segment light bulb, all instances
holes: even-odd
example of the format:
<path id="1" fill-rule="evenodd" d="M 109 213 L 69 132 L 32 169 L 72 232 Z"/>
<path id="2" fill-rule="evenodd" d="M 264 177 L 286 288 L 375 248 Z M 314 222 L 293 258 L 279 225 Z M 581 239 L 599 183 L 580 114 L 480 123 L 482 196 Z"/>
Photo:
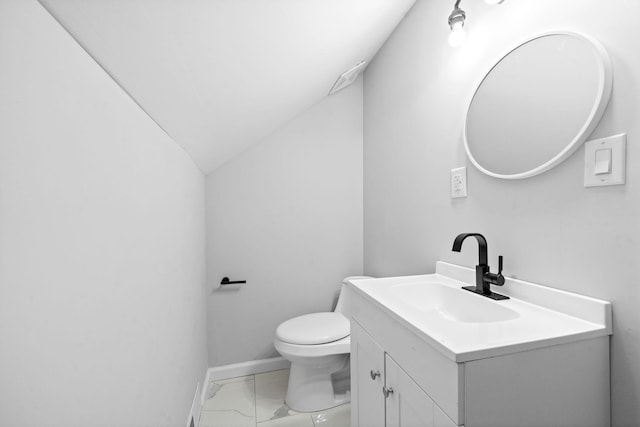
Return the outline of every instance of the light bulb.
<path id="1" fill-rule="evenodd" d="M 457 47 L 463 44 L 466 39 L 466 32 L 463 28 L 464 24 L 463 20 L 458 22 L 454 22 L 451 27 L 451 32 L 448 39 L 449 44 L 453 47 Z"/>

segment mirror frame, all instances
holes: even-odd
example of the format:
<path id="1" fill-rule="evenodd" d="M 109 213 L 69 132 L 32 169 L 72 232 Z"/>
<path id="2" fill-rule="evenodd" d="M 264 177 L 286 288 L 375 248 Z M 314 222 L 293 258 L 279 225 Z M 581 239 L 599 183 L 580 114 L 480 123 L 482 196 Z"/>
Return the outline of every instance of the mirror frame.
<path id="1" fill-rule="evenodd" d="M 464 148 L 469 159 L 476 168 L 485 174 L 496 178 L 512 180 L 532 177 L 540 174 L 558 165 L 572 155 L 585 141 L 596 128 L 606 109 L 612 92 L 613 80 L 613 72 L 611 60 L 603 45 L 597 40 L 584 34 L 571 31 L 557 30 L 542 33 L 528 38 L 524 41 L 519 43 L 515 47 L 510 49 L 498 59 L 475 87 L 473 95 L 468 103 L 464 121 L 463 134 Z M 597 97 L 586 121 L 578 131 L 575 137 L 555 156 L 541 165 L 530 170 L 514 174 L 501 174 L 490 171 L 478 163 L 471 152 L 467 137 L 467 117 L 474 99 L 481 85 L 494 68 L 510 54 L 522 46 L 535 40 L 549 35 L 567 35 L 581 39 L 593 47 L 598 62 L 598 72 L 599 76 Z"/>

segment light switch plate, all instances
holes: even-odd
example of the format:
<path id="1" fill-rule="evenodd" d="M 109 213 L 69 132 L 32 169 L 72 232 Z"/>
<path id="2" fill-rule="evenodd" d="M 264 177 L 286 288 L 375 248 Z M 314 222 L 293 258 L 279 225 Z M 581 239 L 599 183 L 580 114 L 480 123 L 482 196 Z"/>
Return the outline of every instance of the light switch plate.
<path id="1" fill-rule="evenodd" d="M 460 198 L 467 197 L 467 174 L 466 167 L 460 167 L 462 168 L 451 169 L 450 178 L 450 190 L 451 198 Z"/>
<path id="2" fill-rule="evenodd" d="M 584 186 L 587 187 L 617 185 L 625 184 L 626 170 L 626 133 L 613 136 L 585 142 L 585 149 Z M 611 163 L 609 166 L 610 173 L 602 173 L 601 167 L 596 167 L 596 153 L 607 149 L 611 149 Z"/>

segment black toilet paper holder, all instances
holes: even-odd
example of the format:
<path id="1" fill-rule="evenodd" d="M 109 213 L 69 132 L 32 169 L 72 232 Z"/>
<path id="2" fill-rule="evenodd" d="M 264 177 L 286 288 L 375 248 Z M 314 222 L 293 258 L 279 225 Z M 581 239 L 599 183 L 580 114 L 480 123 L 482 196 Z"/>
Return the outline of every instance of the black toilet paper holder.
<path id="1" fill-rule="evenodd" d="M 238 281 L 230 281 L 228 277 L 225 277 L 221 279 L 220 285 L 225 286 L 223 285 L 240 284 L 245 284 L 246 282 L 246 280 Z"/>

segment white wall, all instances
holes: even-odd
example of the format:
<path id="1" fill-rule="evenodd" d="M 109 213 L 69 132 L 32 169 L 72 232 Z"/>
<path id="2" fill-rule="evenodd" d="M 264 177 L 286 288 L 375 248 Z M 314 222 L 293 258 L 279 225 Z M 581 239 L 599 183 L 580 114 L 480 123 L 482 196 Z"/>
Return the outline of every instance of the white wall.
<path id="1" fill-rule="evenodd" d="M 612 301 L 614 316 L 614 335 L 612 341 L 613 422 L 615 426 L 636 426 L 640 424 L 640 319 L 637 265 L 640 253 L 640 152 L 636 147 L 640 138 L 639 101 L 640 73 L 640 31 L 636 23 L 640 10 L 640 2 L 629 0 L 600 1 L 596 0 L 507 0 L 501 5 L 492 7 L 480 1 L 461 3 L 467 14 L 468 42 L 455 50 L 447 44 L 448 29 L 446 21 L 454 2 L 419 0 L 365 73 L 364 119 L 365 223 L 365 275 L 401 275 L 433 272 L 436 259 L 472 266 L 477 262 L 477 249 L 469 242 L 460 255 L 451 252 L 452 241 L 459 232 L 482 232 L 488 239 L 491 265 L 495 267 L 497 254 L 504 254 L 505 274 Z M 554 170 L 528 180 L 502 181 L 480 174 L 465 157 L 461 136 L 465 110 L 475 84 L 498 57 L 524 38 L 553 28 L 581 31 L 602 41 L 612 58 L 614 70 L 613 94 L 610 105 L 593 137 L 628 133 L 627 186 L 583 188 L 583 148 Z M 449 198 L 449 169 L 465 165 L 468 169 L 469 198 L 453 200 Z"/>
<path id="2" fill-rule="evenodd" d="M 362 82 L 358 82 L 306 111 L 256 146 L 223 166 L 207 177 L 207 286 L 210 292 L 218 287 L 222 276 L 248 281 L 239 291 L 219 291 L 211 293 L 208 299 L 209 350 L 210 364 L 216 366 L 276 356 L 272 343 L 277 325 L 288 318 L 316 311 L 331 310 L 334 296 L 345 276 L 361 274 L 362 268 Z"/>
<path id="3" fill-rule="evenodd" d="M 35 0 L 3 0 L 0 4 L 0 426 L 185 426 L 197 380 L 202 380 L 206 367 L 206 321 L 204 295 L 204 177 L 180 148 L 169 139 L 90 58 Z"/>

